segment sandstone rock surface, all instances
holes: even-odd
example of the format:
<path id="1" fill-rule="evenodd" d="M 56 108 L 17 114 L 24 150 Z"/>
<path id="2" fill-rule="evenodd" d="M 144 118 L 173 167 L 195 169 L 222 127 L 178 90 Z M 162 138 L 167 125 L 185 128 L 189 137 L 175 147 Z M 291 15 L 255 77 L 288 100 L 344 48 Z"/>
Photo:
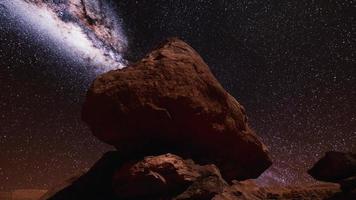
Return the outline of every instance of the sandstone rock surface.
<path id="1" fill-rule="evenodd" d="M 185 160 L 178 156 L 171 154 L 167 154 L 156 156 L 149 156 L 139 160 L 134 160 L 130 161 L 123 159 L 119 152 L 109 152 L 104 155 L 90 170 L 79 177 L 77 176 L 67 181 L 62 185 L 51 190 L 44 196 L 40 199 L 47 200 L 81 200 L 85 199 L 96 200 L 135 200 L 139 199 L 150 200 L 273 200 L 348 200 L 355 199 L 355 191 L 351 191 L 347 193 L 341 191 L 339 185 L 330 183 L 298 186 L 274 186 L 262 187 L 252 180 L 242 181 L 232 181 L 231 186 L 226 183 L 220 175 L 219 170 L 215 165 L 200 165 L 196 164 L 191 160 Z"/>
<path id="2" fill-rule="evenodd" d="M 334 198 L 335 194 L 339 193 L 340 190 L 337 184 L 315 184 L 300 186 L 276 186 L 262 187 L 258 185 L 252 180 L 248 180 L 246 181 L 238 182 L 234 182 L 230 187 L 225 188 L 224 192 L 215 196 L 212 200 L 329 200 L 330 198 Z M 341 199 L 345 197 L 341 195 Z"/>
<path id="3" fill-rule="evenodd" d="M 114 145 L 119 151 L 131 156 L 139 158 L 149 155 L 158 155 L 168 153 L 172 153 L 185 158 L 190 158 L 201 164 L 217 164 L 225 180 L 256 178 L 272 164 L 266 147 L 249 127 L 245 110 L 218 82 L 203 59 L 188 45 L 179 39 L 169 39 L 150 53 L 143 59 L 135 64 L 120 70 L 111 71 L 100 76 L 94 81 L 88 92 L 82 112 L 82 118 L 90 127 L 94 135 L 104 142 Z"/>
<path id="4" fill-rule="evenodd" d="M 184 192 L 185 193 L 181 195 L 176 199 L 191 199 L 191 195 L 200 196 L 213 195 L 210 199 L 215 195 L 223 191 L 224 186 L 228 185 L 222 178 L 218 169 L 213 165 L 207 165 L 203 166 L 197 165 L 191 160 L 185 160 L 173 154 L 166 154 L 164 155 L 147 157 L 140 161 L 135 163 L 128 163 L 122 166 L 116 173 L 113 179 L 113 185 L 116 196 L 120 199 L 171 199 Z M 198 195 L 195 191 L 191 191 L 194 184 L 198 186 L 200 192 Z M 203 191 L 204 185 L 201 183 L 204 179 L 206 184 L 207 185 L 211 184 L 210 188 L 205 187 Z"/>

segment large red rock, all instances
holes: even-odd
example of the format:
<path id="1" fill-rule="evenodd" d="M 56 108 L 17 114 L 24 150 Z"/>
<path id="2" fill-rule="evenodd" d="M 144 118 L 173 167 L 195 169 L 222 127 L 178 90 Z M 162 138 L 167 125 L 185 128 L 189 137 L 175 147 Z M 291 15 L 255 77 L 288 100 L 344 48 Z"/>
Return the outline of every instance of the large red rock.
<path id="1" fill-rule="evenodd" d="M 178 39 L 170 39 L 154 50 L 143 59 L 135 64 L 120 70 L 111 71 L 100 76 L 95 80 L 89 90 L 82 111 L 82 118 L 90 127 L 94 135 L 104 142 L 116 146 L 118 150 L 134 157 L 142 157 L 146 155 L 158 155 L 170 152 L 186 158 L 190 158 L 203 164 L 208 163 L 214 163 L 219 167 L 225 180 L 255 178 L 271 165 L 267 149 L 248 125 L 245 109 L 221 86 L 203 60 L 189 45 Z"/>

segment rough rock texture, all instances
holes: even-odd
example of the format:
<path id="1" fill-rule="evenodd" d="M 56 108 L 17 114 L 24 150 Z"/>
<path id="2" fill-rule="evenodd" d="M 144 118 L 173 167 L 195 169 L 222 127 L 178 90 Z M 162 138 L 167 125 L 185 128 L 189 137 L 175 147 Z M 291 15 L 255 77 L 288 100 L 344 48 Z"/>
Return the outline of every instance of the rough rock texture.
<path id="1" fill-rule="evenodd" d="M 171 199 L 184 191 L 193 184 L 198 185 L 199 189 L 206 188 L 198 194 L 190 189 L 178 198 L 176 199 L 188 199 L 182 197 L 191 195 L 202 196 L 214 195 L 220 193 L 227 184 L 225 182 L 222 178 L 218 169 L 213 165 L 200 166 L 195 164 L 190 160 L 185 160 L 173 154 L 167 154 L 153 157 L 152 156 L 144 158 L 143 160 L 135 163 L 128 163 L 121 167 L 116 173 L 113 179 L 113 186 L 116 194 L 119 199 Z M 202 183 L 202 180 L 209 180 L 204 182 L 211 187 L 209 188 Z"/>
<path id="2" fill-rule="evenodd" d="M 105 142 L 116 146 L 118 150 L 131 156 L 141 158 L 148 155 L 160 155 L 168 152 L 187 158 L 191 158 L 197 162 L 204 164 L 213 163 L 217 165 L 226 180 L 236 179 L 240 180 L 257 177 L 272 164 L 266 148 L 248 125 L 245 110 L 230 94 L 226 92 L 213 75 L 202 59 L 190 46 L 178 39 L 169 39 L 136 64 L 123 69 L 109 72 L 98 77 L 94 82 L 88 92 L 82 112 L 82 118 L 90 127 L 95 136 Z"/>
<path id="3" fill-rule="evenodd" d="M 325 200 L 331 198 L 340 191 L 338 185 L 334 184 L 321 184 L 304 186 L 284 187 L 277 186 L 273 187 L 262 187 L 258 186 L 255 182 L 251 180 L 240 182 L 236 182 L 231 186 L 225 188 L 224 192 L 220 194 L 215 196 L 212 200 Z"/>
<path id="4" fill-rule="evenodd" d="M 122 162 L 122 156 L 117 152 L 108 152 L 86 173 L 80 176 L 76 176 L 55 187 L 47 192 L 41 199 L 46 200 L 81 200 L 85 199 L 96 200 L 134 200 L 138 199 L 153 200 L 182 200 L 195 199 L 208 200 L 218 194 L 222 193 L 224 188 L 228 186 L 215 165 L 205 165 L 203 166 L 195 164 L 192 160 L 184 160 L 176 155 L 170 154 L 146 157 L 140 161 L 128 161 Z"/>
<path id="5" fill-rule="evenodd" d="M 316 179 L 321 181 L 334 182 L 338 183 L 340 180 L 348 178 L 356 175 L 356 154 L 350 153 L 334 152 L 330 151 L 332 152 L 327 152 L 324 157 L 319 160 L 308 172 L 312 177 Z"/>
<path id="6" fill-rule="evenodd" d="M 271 187 L 262 187 L 256 184 L 253 180 L 243 181 L 242 182 L 234 181 L 232 185 L 228 185 L 221 176 L 218 168 L 214 165 L 200 165 L 196 164 L 191 160 L 184 160 L 180 157 L 172 154 L 146 157 L 138 161 L 130 161 L 123 159 L 119 152 L 109 152 L 100 160 L 86 173 L 78 178 L 77 176 L 67 181 L 62 185 L 51 190 L 44 196 L 40 199 L 59 200 L 134 200 L 232 200 L 347 200 L 356 199 L 356 190 L 346 193 L 341 191 L 339 185 L 330 183 L 289 187 L 269 186 Z M 2 195 L 6 197 L 7 193 Z"/>
<path id="7" fill-rule="evenodd" d="M 225 181 L 220 177 L 213 174 L 212 174 L 208 176 L 204 176 L 198 179 L 192 184 L 188 187 L 186 191 L 174 198 L 172 199 L 175 200 L 208 200 L 212 199 L 216 195 L 221 193 L 227 185 Z"/>

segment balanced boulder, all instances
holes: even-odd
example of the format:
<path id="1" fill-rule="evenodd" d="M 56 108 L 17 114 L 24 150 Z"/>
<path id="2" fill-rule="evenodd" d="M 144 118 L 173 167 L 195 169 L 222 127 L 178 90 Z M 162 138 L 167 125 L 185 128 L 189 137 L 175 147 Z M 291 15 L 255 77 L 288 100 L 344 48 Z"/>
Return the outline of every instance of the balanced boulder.
<path id="1" fill-rule="evenodd" d="M 121 152 L 133 158 L 140 159 L 148 155 L 156 155 L 171 153 L 178 155 L 184 158 L 190 158 L 201 164 L 208 164 L 213 163 L 217 165 L 226 180 L 256 178 L 272 164 L 266 147 L 249 127 L 245 110 L 218 82 L 203 59 L 189 45 L 178 39 L 169 39 L 155 49 L 139 62 L 123 69 L 111 71 L 100 76 L 94 81 L 88 92 L 82 111 L 82 118 L 89 126 L 96 137 L 105 142 L 114 146 Z"/>

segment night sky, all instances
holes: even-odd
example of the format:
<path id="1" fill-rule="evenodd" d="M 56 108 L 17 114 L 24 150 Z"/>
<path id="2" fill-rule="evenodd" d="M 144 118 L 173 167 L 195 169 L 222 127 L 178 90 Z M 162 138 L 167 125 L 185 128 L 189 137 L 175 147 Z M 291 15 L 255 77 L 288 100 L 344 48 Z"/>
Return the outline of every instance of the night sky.
<path id="1" fill-rule="evenodd" d="M 245 106 L 251 125 L 270 149 L 275 164 L 262 177 L 260 181 L 264 183 L 275 182 L 283 184 L 298 184 L 313 181 L 305 172 L 325 152 L 331 150 L 356 152 L 356 36 L 356 25 L 355 20 L 356 4 L 355 0 L 300 0 L 296 1 L 258 0 L 193 0 L 129 0 L 113 2 L 128 44 L 124 57 L 132 62 L 141 58 L 152 48 L 167 37 L 177 36 L 184 40 L 199 52 L 223 86 Z M 105 152 L 112 148 L 95 139 L 80 118 L 81 105 L 87 89 L 97 73 L 89 63 L 63 52 L 63 48 L 45 34 L 37 33 L 34 26 L 26 26 L 25 22 L 17 19 L 6 7 L 1 5 L 4 0 L 0 0 L 0 190 L 24 188 L 48 188 L 79 172 L 87 169 Z"/>

